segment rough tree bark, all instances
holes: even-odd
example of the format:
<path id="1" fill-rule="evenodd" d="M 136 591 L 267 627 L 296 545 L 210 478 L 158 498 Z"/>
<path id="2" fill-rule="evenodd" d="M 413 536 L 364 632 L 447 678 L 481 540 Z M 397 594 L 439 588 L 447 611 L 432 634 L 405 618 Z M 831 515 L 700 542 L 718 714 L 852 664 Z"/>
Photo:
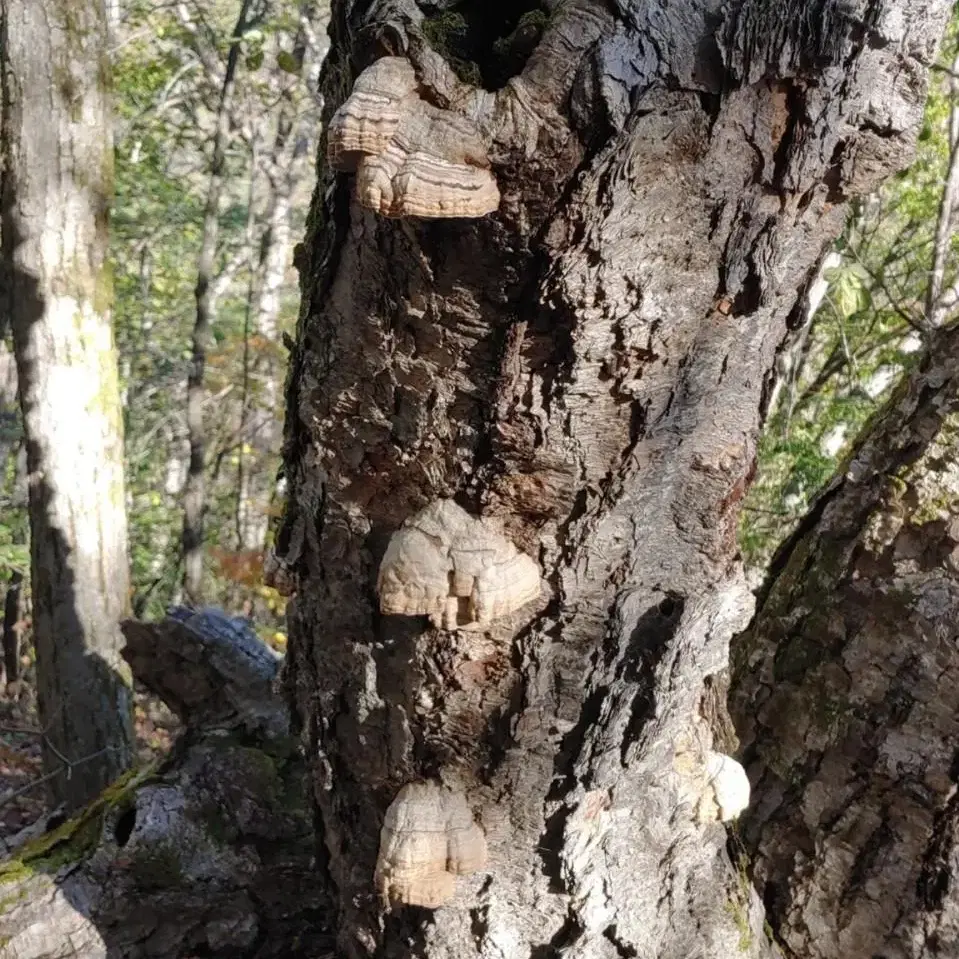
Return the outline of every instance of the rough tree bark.
<path id="1" fill-rule="evenodd" d="M 959 444 L 959 329 L 934 335 L 928 356 L 864 435 L 843 468 L 775 558 L 752 627 L 734 643 L 731 705 L 756 798 L 741 833 L 751 858 L 753 875 L 781 941 L 798 957 L 858 959 L 955 956 L 959 950 L 959 810 L 956 756 L 959 708 L 959 537 L 957 452 Z"/>
<path id="2" fill-rule="evenodd" d="M 486 145 L 503 201 L 495 214 L 475 221 L 384 220 L 353 199 L 354 178 L 321 171 L 303 263 L 305 297 L 291 379 L 286 457 L 290 497 L 272 568 L 277 581 L 299 587 L 290 609 L 290 690 L 303 727 L 323 834 L 321 864 L 340 904 L 339 946 L 345 956 L 576 957 L 771 955 L 758 904 L 725 854 L 723 826 L 696 824 L 683 780 L 711 740 L 709 678 L 724 670 L 730 636 L 747 625 L 752 604 L 734 555 L 738 505 L 751 475 L 767 380 L 823 246 L 841 229 L 845 201 L 905 164 L 923 105 L 925 78 L 949 5 L 938 0 L 646 4 L 573 0 L 536 11 L 530 3 L 438 3 L 337 1 L 323 93 L 332 110 L 343 102 L 356 75 L 384 53 L 406 58 L 415 68 L 418 96 L 442 111 L 471 117 Z M 374 585 L 387 542 L 405 519 L 443 496 L 502 527 L 539 565 L 544 582 L 540 601 L 476 633 L 428 628 L 424 619 L 380 615 Z M 403 786 L 427 780 L 465 796 L 489 847 L 487 868 L 459 880 L 455 899 L 437 910 L 383 906 L 373 884 L 384 814 Z M 439 165 L 392 188 L 456 192 L 459 174 Z"/>
<path id="3" fill-rule="evenodd" d="M 49 771 L 61 770 L 51 781 L 56 797 L 72 808 L 90 799 L 127 767 L 131 757 L 130 689 L 127 671 L 119 656 L 119 620 L 128 610 L 127 530 L 125 513 L 122 428 L 117 369 L 110 317 L 112 291 L 107 257 L 108 213 L 112 197 L 112 149 L 106 16 L 102 0 L 74 7 L 55 0 L 4 0 L 0 5 L 0 50 L 3 90 L 3 180 L 0 204 L 5 282 L 4 312 L 12 326 L 27 449 L 34 633 L 37 656 L 40 719 L 45 731 L 45 762 Z"/>

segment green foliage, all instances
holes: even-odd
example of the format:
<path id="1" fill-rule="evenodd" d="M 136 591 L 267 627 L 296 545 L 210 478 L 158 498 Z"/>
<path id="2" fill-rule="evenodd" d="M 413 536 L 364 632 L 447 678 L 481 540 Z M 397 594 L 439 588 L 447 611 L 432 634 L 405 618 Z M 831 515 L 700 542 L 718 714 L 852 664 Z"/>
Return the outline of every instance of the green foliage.
<path id="1" fill-rule="evenodd" d="M 17 488 L 25 484 L 23 476 L 18 476 L 18 465 L 16 456 L 11 456 L 6 464 L 0 496 L 4 505 L 2 522 L 0 520 L 0 583 L 6 583 L 13 573 L 18 573 L 27 579 L 30 573 L 29 524 L 26 502 L 26 490 Z M 21 467 L 25 466 L 25 459 L 20 462 Z M 11 448 L 16 450 L 16 444 L 12 444 Z"/>
<path id="2" fill-rule="evenodd" d="M 186 466 L 185 384 L 190 368 L 197 267 L 209 181 L 210 151 L 220 93 L 220 76 L 208 74 L 205 64 L 225 61 L 239 5 L 231 0 L 216 0 L 191 11 L 196 21 L 183 20 L 176 6 L 148 0 L 131 0 L 114 64 L 116 117 L 116 195 L 112 218 L 112 249 L 115 277 L 115 327 L 124 395 L 131 572 L 135 613 L 158 617 L 177 596 L 181 571 L 182 492 Z M 257 334 L 256 297 L 261 277 L 261 245 L 269 229 L 269 191 L 277 176 L 266 164 L 275 160 L 281 106 L 293 123 L 315 106 L 305 98 L 300 56 L 294 52 L 300 7 L 292 0 L 271 5 L 267 18 L 244 35 L 231 115 L 218 228 L 214 316 L 206 360 L 208 504 L 206 526 L 211 555 L 209 599 L 229 608 L 251 602 L 267 615 L 264 627 L 272 637 L 283 605 L 252 573 L 237 581 L 225 556 L 250 553 L 250 544 L 238 542 L 237 506 L 240 497 L 257 516 L 266 513 L 279 460 L 278 448 L 244 432 L 271 421 L 270 434 L 279 438 L 283 416 L 264 380 L 273 370 L 281 385 L 286 356 L 276 341 L 295 323 L 296 281 L 290 269 L 280 292 L 281 309 L 270 337 Z M 302 232 L 303 216 L 295 203 L 288 227 L 293 237 Z M 296 127 L 314 136 L 315 119 Z M 300 189 L 303 210 L 309 193 L 305 180 Z M 301 165 L 307 175 L 312 172 L 308 156 Z M 237 486 L 241 472 L 246 486 L 242 493 Z"/>
<path id="3" fill-rule="evenodd" d="M 814 496 L 830 478 L 863 427 L 896 383 L 921 356 L 925 304 L 932 250 L 944 179 L 949 160 L 949 122 L 951 105 L 946 73 L 934 74 L 914 164 L 876 193 L 854 204 L 845 231 L 834 249 L 839 263 L 823 272 L 828 288 L 805 336 L 792 351 L 792 367 L 785 372 L 784 383 L 759 445 L 757 478 L 746 500 L 739 540 L 747 566 L 760 571 L 778 544 L 806 512 Z M 955 281 L 959 259 L 959 239 L 953 238 L 953 256 L 946 269 L 946 286 Z M 943 44 L 942 61 L 951 62 L 957 43 L 955 24 Z"/>

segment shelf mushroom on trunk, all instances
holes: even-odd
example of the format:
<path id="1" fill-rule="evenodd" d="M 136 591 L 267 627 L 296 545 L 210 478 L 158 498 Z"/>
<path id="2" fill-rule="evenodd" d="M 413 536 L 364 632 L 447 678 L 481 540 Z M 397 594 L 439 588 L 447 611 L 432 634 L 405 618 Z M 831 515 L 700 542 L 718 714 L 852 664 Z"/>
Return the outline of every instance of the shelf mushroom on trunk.
<path id="1" fill-rule="evenodd" d="M 428 615 L 436 628 L 475 630 L 484 629 L 494 621 L 519 609 L 540 595 L 540 572 L 535 560 L 517 549 L 499 530 L 491 520 L 474 518 L 450 499 L 440 499 L 409 518 L 391 539 L 381 564 L 377 583 L 381 611 L 386 614 L 409 615 Z"/>
<path id="2" fill-rule="evenodd" d="M 370 65 L 357 79 L 351 94 L 330 121 L 327 157 L 333 169 L 356 174 L 356 196 L 362 205 L 387 217 L 462 218 L 481 217 L 498 209 L 501 197 L 489 163 L 486 144 L 476 124 L 466 116 L 434 106 L 418 97 L 416 78 L 411 64 L 404 57 L 384 57 Z"/>

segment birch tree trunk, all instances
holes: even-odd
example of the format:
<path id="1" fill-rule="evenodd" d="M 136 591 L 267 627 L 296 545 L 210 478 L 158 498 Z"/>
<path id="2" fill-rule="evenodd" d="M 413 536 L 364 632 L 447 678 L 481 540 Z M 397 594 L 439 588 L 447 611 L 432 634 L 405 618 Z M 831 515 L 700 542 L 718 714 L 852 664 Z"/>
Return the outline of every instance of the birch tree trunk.
<path id="1" fill-rule="evenodd" d="M 40 718 L 45 731 L 45 761 L 56 797 L 72 808 L 90 799 L 127 767 L 131 757 L 130 682 L 119 655 L 119 621 L 128 609 L 127 534 L 124 493 L 122 428 L 117 369 L 110 317 L 112 291 L 107 254 L 109 208 L 112 197 L 112 156 L 106 14 L 102 0 L 69 8 L 58 0 L 4 0 L 0 5 L 0 53 L 3 75 L 3 129 L 2 241 L 6 283 L 5 312 L 12 326 L 27 447 L 34 625 Z"/>
<path id="2" fill-rule="evenodd" d="M 335 2 L 323 93 L 332 111 L 343 103 L 357 74 L 386 53 L 411 63 L 416 84 L 356 99 L 354 117 L 368 110 L 366 132 L 336 155 L 343 164 L 385 148 L 383 164 L 406 162 L 405 174 L 363 188 L 425 212 L 451 202 L 471 203 L 486 151 L 502 199 L 495 214 L 476 219 L 383 218 L 355 198 L 356 177 L 322 171 L 302 266 L 304 301 L 290 387 L 286 456 L 290 501 L 271 568 L 275 583 L 299 588 L 290 610 L 290 691 L 306 738 L 323 837 L 320 865 L 337 894 L 340 952 L 349 957 L 717 957 L 776 954 L 763 932 L 761 906 L 725 853 L 726 829 L 696 817 L 696 789 L 717 720 L 713 679 L 726 665 L 729 638 L 748 624 L 752 603 L 736 558 L 737 509 L 751 475 L 766 385 L 790 323 L 803 321 L 803 291 L 826 244 L 841 228 L 846 200 L 907 163 L 922 108 L 926 74 L 950 5 L 939 0 L 646 5 L 634 1 L 462 5 L 454 12 L 403 0 L 377 4 Z M 473 631 L 432 628 L 423 616 L 382 615 L 375 586 L 386 546 L 405 520 L 444 497 L 500 530 L 539 565 L 541 598 Z M 455 880 L 455 894 L 436 908 L 384 903 L 373 880 L 399 876 L 403 863 L 380 856 L 384 816 L 405 786 L 415 784 L 457 807 L 459 833 L 487 849 L 486 865 Z M 428 848 L 448 822 L 393 804 L 394 841 L 411 825 Z M 451 852 L 425 865 L 445 897 L 458 866 Z M 431 118 L 427 129 L 471 132 L 437 140 L 397 118 L 414 109 Z M 425 566 L 407 571 L 409 594 L 427 586 Z M 482 844 L 462 816 L 466 807 L 482 831 Z M 451 571 L 451 592 L 465 589 Z"/>
<path id="3" fill-rule="evenodd" d="M 245 431 L 253 448 L 269 457 L 278 455 L 281 443 L 284 356 L 278 326 L 281 310 L 281 297 L 290 267 L 295 193 L 305 187 L 305 177 L 312 168 L 320 112 L 315 100 L 315 76 L 322 53 L 309 42 L 316 27 L 325 27 L 328 11 L 325 5 L 302 4 L 299 11 L 300 24 L 293 42 L 295 73 L 276 67 L 272 83 L 279 88 L 273 142 L 263 167 L 267 198 L 263 217 L 264 225 L 255 262 L 255 294 L 253 298 L 253 328 L 262 340 L 247 366 L 256 381 L 258 394 Z M 263 550 L 269 528 L 268 504 L 276 476 L 266 470 L 242 469 L 244 454 L 242 448 L 239 453 L 241 468 L 238 489 L 238 549 Z"/>

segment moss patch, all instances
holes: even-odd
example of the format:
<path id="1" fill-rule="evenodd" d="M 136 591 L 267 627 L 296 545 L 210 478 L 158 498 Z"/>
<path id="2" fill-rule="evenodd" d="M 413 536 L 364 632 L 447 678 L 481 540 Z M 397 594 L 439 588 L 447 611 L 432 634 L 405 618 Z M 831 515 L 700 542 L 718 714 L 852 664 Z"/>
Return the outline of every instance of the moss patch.
<path id="1" fill-rule="evenodd" d="M 179 884 L 183 877 L 183 869 L 179 852 L 171 842 L 157 842 L 148 849 L 140 849 L 130 864 L 130 873 L 141 888 L 169 888 Z"/>
<path id="2" fill-rule="evenodd" d="M 465 16 L 454 11 L 443 11 L 435 16 L 424 20 L 422 27 L 424 36 L 432 48 L 442 55 L 461 81 L 477 86 L 482 84 L 482 76 L 479 65 L 463 54 L 467 46 L 468 25 Z"/>
<path id="3" fill-rule="evenodd" d="M 130 800 L 135 791 L 151 779 L 154 767 L 148 766 L 141 770 L 133 770 L 118 779 L 76 817 L 64 823 L 54 830 L 24 844 L 15 857 L 0 865 L 0 885 L 24 880 L 37 873 L 54 873 L 64 866 L 84 859 L 95 849 L 100 839 L 105 815 L 110 809 Z"/>
<path id="4" fill-rule="evenodd" d="M 799 684 L 809 672 L 821 664 L 827 657 L 828 651 L 821 642 L 811 640 L 801 633 L 790 637 L 779 645 L 774 656 L 773 672 L 775 680 L 780 683 L 787 682 Z"/>
<path id="5" fill-rule="evenodd" d="M 525 52 L 527 57 L 539 40 L 549 21 L 549 15 L 545 10 L 536 9 L 525 12 L 520 18 L 514 30 L 507 36 L 499 38 L 493 45 L 493 51 L 498 57 L 510 56 L 518 52 Z"/>
<path id="6" fill-rule="evenodd" d="M 751 884 L 749 877 L 749 862 L 742 842 L 735 830 L 731 834 L 731 842 L 741 850 L 734 857 L 736 873 L 736 887 L 724 908 L 730 916 L 739 933 L 738 947 L 740 952 L 747 953 L 752 951 L 754 938 L 749 916 Z"/>
<path id="7" fill-rule="evenodd" d="M 444 10 L 432 17 L 427 18 L 423 21 L 422 28 L 424 35 L 432 47 L 445 56 L 451 53 L 465 42 L 468 30 L 467 20 L 463 14 L 455 11 Z"/>
<path id="8" fill-rule="evenodd" d="M 15 890 L 12 894 L 4 895 L 0 895 L 0 915 L 1 915 L 27 898 L 27 891 L 22 888 Z"/>

